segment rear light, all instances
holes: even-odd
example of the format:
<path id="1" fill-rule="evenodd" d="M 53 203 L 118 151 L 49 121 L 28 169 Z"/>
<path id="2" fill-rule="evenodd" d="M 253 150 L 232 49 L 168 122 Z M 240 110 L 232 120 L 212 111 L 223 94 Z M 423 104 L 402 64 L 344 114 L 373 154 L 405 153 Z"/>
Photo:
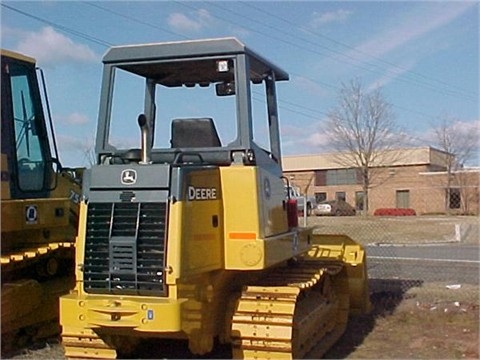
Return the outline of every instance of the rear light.
<path id="1" fill-rule="evenodd" d="M 288 227 L 291 228 L 298 227 L 298 217 L 297 200 L 291 198 L 287 200 L 287 215 Z"/>

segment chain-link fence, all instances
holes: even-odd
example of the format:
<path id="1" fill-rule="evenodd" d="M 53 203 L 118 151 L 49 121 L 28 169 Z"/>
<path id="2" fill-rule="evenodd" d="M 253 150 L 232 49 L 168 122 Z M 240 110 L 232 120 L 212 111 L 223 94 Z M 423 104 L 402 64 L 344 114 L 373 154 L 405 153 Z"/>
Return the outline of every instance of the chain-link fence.
<path id="1" fill-rule="evenodd" d="M 415 192 L 412 197 L 413 199 L 411 206 L 416 209 L 419 214 L 424 214 L 471 215 L 478 215 L 480 198 L 479 187 L 471 185 L 464 185 L 460 186 L 452 186 L 448 187 L 440 186 L 424 187 L 415 189 Z"/>
<path id="2" fill-rule="evenodd" d="M 347 235 L 364 246 L 366 250 L 369 277 L 372 291 L 398 291 L 403 293 L 413 287 L 433 286 L 450 291 L 474 287 L 478 289 L 480 268 L 479 241 L 479 218 L 474 216 L 419 215 L 415 216 L 357 216 L 311 216 L 306 219 L 307 226 L 316 226 L 315 232 L 330 234 L 334 233 Z M 468 293 L 471 301 L 478 302 L 478 291 Z M 304 218 L 300 218 L 300 224 L 304 224 Z"/>

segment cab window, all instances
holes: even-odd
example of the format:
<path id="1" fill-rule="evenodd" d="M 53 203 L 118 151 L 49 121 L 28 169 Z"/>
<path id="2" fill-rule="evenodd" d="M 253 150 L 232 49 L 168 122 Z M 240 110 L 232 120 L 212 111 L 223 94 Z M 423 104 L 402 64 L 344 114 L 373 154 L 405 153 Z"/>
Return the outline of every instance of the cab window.
<path id="1" fill-rule="evenodd" d="M 14 124 L 16 155 L 18 174 L 18 183 L 20 190 L 25 192 L 34 191 L 39 191 L 44 189 L 45 174 L 45 159 L 42 149 L 42 145 L 37 124 L 38 109 L 35 105 L 34 97 L 30 86 L 28 69 L 21 66 L 11 66 L 10 71 L 12 102 L 14 120 Z"/>

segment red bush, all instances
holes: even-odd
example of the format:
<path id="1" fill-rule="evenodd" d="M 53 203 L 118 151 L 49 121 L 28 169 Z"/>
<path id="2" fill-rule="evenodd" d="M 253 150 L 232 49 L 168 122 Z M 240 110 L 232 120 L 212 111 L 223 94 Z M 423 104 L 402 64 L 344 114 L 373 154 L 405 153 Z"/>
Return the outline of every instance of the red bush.
<path id="1" fill-rule="evenodd" d="M 415 216 L 416 214 L 415 210 L 410 208 L 379 208 L 374 211 L 374 216 Z"/>

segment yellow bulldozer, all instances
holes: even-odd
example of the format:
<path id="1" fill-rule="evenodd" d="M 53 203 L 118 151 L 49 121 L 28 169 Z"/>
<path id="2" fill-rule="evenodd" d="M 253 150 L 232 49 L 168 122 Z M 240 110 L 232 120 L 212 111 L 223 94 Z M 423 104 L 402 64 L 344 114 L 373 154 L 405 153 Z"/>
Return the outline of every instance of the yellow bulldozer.
<path id="1" fill-rule="evenodd" d="M 11 351 L 32 341 L 60 333 L 58 303 L 59 296 L 68 293 L 74 285 L 74 243 L 77 230 L 82 169 L 69 169 L 61 167 L 58 157 L 52 122 L 47 122 L 43 109 L 43 103 L 50 114 L 45 82 L 41 93 L 39 78 L 44 80 L 43 72 L 37 72 L 35 60 L 22 54 L 2 49 L 1 54 L 1 331 L 2 353 Z"/>
<path id="2" fill-rule="evenodd" d="M 223 38 L 112 47 L 103 58 L 103 75 L 96 143 L 97 164 L 85 171 L 76 250 L 76 285 L 74 290 L 60 299 L 62 342 L 68 358 L 115 358 L 132 352 L 143 338 L 187 339 L 190 351 L 198 355 L 209 354 L 217 342 L 231 344 L 234 358 L 290 358 L 319 357 L 340 337 L 346 326 L 349 313 L 366 313 L 370 306 L 364 248 L 346 236 L 316 234 L 312 228 L 298 226 L 297 207 L 284 191 L 288 181 L 283 175 L 276 91 L 277 82 L 288 80 L 288 74 L 234 38 Z"/>

